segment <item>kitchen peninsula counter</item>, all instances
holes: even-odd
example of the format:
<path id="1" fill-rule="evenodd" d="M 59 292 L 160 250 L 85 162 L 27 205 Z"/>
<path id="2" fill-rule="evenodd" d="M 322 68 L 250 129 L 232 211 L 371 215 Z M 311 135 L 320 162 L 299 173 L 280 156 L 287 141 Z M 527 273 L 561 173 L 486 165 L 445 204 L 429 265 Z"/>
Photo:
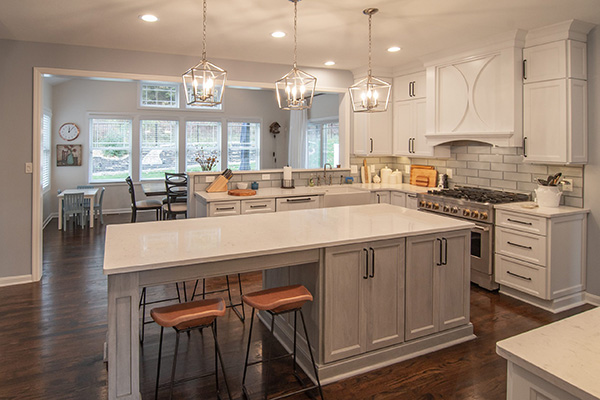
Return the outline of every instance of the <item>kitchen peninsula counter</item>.
<path id="1" fill-rule="evenodd" d="M 326 383 L 472 339 L 472 326 L 469 321 L 469 236 L 472 223 L 384 204 L 315 209 L 266 214 L 111 225 L 107 227 L 103 273 L 108 276 L 108 382 L 110 399 L 139 399 L 139 291 L 141 287 L 254 271 L 274 271 L 265 275 L 264 286 L 285 283 L 302 283 L 313 293 L 315 300 L 305 306 L 309 331 L 316 339 L 314 344 L 320 377 Z M 393 314 L 378 317 L 379 328 L 361 316 L 364 304 L 349 310 L 340 310 L 351 305 L 341 300 L 348 296 L 362 301 L 367 291 L 376 309 Z M 345 330 L 347 339 L 356 331 L 357 346 L 348 343 L 348 349 L 340 348 L 339 328 Z M 277 320 L 280 341 L 286 346 L 289 330 L 284 320 Z M 352 322 L 352 315 L 356 316 L 357 325 L 341 327 L 335 324 Z M 300 365 L 305 361 L 304 343 L 300 343 Z M 373 338 L 374 333 L 382 335 L 388 342 Z M 429 290 L 432 299 L 419 300 Z M 364 278 L 365 267 L 374 278 Z M 364 251 L 373 257 L 365 262 Z M 355 291 L 357 285 L 366 285 L 363 290 Z"/>

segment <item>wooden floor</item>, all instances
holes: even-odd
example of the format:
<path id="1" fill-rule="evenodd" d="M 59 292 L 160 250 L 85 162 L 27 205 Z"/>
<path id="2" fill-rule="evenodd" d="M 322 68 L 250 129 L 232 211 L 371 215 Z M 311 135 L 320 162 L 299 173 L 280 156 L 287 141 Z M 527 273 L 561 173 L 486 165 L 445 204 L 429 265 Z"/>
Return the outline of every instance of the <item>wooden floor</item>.
<path id="1" fill-rule="evenodd" d="M 69 227 L 66 232 L 57 231 L 55 219 L 44 229 L 44 274 L 41 282 L 0 288 L 0 399 L 105 399 L 107 372 L 102 357 L 106 331 L 107 295 L 107 282 L 102 273 L 104 242 L 104 226 L 98 223 L 93 230 Z M 495 343 L 500 340 L 591 308 L 584 306 L 562 314 L 554 315 L 497 293 L 492 293 L 471 286 L 471 316 L 477 339 L 469 342 L 332 384 L 324 387 L 325 399 L 473 399 L 500 400 L 506 397 L 506 362 L 495 354 Z M 241 398 L 240 384 L 249 323 L 242 324 L 233 312 L 229 311 L 219 322 L 219 341 L 224 352 L 224 360 L 234 398 Z M 214 369 L 212 335 L 206 329 L 203 334 L 194 331 L 190 338 L 182 336 L 178 364 L 178 379 Z M 144 398 L 153 398 L 156 368 L 159 329 L 153 325 L 147 325 L 145 342 L 141 348 L 142 392 Z M 214 399 L 214 379 L 206 378 L 199 381 L 191 381 L 176 387 L 174 398 L 191 398 Z M 174 345 L 174 331 L 166 331 L 161 382 L 168 382 Z M 271 379 L 277 389 L 297 387 L 283 376 L 289 363 L 276 366 Z M 248 376 L 252 393 L 262 391 L 263 371 L 255 366 Z M 261 274 L 243 275 L 244 290 L 260 289 Z M 260 355 L 265 329 L 259 325 L 259 332 L 253 337 L 252 356 Z M 175 296 L 174 285 L 150 289 L 149 297 Z M 105 223 L 127 223 L 129 215 L 105 216 Z M 223 286 L 224 280 L 209 282 L 211 288 Z M 152 214 L 141 215 L 138 220 L 151 220 Z M 168 398 L 168 390 L 160 390 L 161 398 Z"/>

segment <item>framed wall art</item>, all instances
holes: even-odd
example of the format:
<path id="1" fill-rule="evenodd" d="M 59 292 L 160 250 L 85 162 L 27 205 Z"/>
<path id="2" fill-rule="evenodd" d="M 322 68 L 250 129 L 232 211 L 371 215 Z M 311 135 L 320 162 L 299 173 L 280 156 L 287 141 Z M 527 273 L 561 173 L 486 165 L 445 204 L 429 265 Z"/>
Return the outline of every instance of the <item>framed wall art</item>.
<path id="1" fill-rule="evenodd" d="M 59 144 L 57 147 L 57 166 L 82 166 L 82 145 L 63 145 Z"/>

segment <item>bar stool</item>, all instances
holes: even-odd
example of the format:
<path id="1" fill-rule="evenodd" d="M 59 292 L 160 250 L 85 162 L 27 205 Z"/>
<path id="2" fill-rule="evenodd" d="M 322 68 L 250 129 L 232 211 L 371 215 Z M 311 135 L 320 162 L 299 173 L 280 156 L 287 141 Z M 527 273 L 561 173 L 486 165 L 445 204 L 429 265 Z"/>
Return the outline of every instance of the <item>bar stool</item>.
<path id="1" fill-rule="evenodd" d="M 178 304 L 151 309 L 151 316 L 154 321 L 161 326 L 157 373 L 155 393 L 155 400 L 158 396 L 161 360 L 162 352 L 163 333 L 165 327 L 172 327 L 176 332 L 176 339 L 170 384 L 170 399 L 172 398 L 180 333 L 185 332 L 189 333 L 191 330 L 200 329 L 207 327 L 211 327 L 213 335 L 215 350 L 215 372 L 207 374 L 194 378 L 187 378 L 176 382 L 179 383 L 215 374 L 217 395 L 220 400 L 218 365 L 219 360 L 220 362 L 229 400 L 231 396 L 217 337 L 217 325 L 216 318 L 225 315 L 226 308 L 224 301 L 220 298 Z"/>
<path id="2" fill-rule="evenodd" d="M 206 279 L 202 279 L 202 294 L 196 294 L 198 283 L 198 279 L 196 281 L 191 299 L 192 302 L 196 296 L 201 296 L 204 300 L 206 295 L 216 293 L 227 292 L 229 301 L 227 308 L 231 308 L 239 318 L 241 322 L 245 322 L 245 310 L 243 304 L 241 300 L 237 303 L 233 303 L 231 292 L 229 276 L 225 274 L 226 282 L 226 288 L 213 290 L 211 291 L 206 291 Z M 241 274 L 238 273 L 237 275 L 240 297 L 240 299 L 243 295 L 242 285 Z M 238 308 L 239 306 L 241 309 L 241 314 Z"/>
<path id="3" fill-rule="evenodd" d="M 268 393 L 268 383 L 269 376 L 268 363 L 273 360 L 291 356 L 293 357 L 293 374 L 302 385 L 302 381 L 296 371 L 296 355 L 297 313 L 299 312 L 301 317 L 310 356 L 317 384 L 275 397 L 269 400 L 274 400 L 287 397 L 318 388 L 321 399 L 323 399 L 322 389 L 308 336 L 305 322 L 301 307 L 308 301 L 312 301 L 313 297 L 309 291 L 302 285 L 292 285 L 288 286 L 268 289 L 247 294 L 242 297 L 243 302 L 252 307 L 251 323 L 250 328 L 242 382 L 242 388 L 245 399 L 251 399 L 245 384 L 246 375 L 248 366 L 265 363 L 266 374 L 265 391 L 264 399 L 267 399 Z M 272 316 L 271 327 L 271 334 L 269 350 L 269 357 L 272 353 L 272 347 L 275 316 L 287 313 L 294 312 L 294 331 L 293 352 L 274 358 L 264 358 L 260 360 L 248 363 L 255 310 L 267 311 Z"/>

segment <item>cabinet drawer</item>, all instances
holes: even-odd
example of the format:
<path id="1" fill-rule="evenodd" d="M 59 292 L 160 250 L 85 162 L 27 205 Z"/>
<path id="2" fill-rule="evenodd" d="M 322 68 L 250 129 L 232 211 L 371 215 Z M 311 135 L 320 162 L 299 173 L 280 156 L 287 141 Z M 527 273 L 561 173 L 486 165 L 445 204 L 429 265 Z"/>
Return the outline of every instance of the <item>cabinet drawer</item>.
<path id="1" fill-rule="evenodd" d="M 276 212 L 284 211 L 299 210 L 309 209 L 320 208 L 321 206 L 320 196 L 304 196 L 302 197 L 280 198 L 276 198 Z"/>
<path id="2" fill-rule="evenodd" d="M 501 285 L 505 285 L 510 287 L 540 298 L 546 298 L 546 269 L 532 264 L 498 254 L 495 255 L 495 281 Z"/>
<path id="3" fill-rule="evenodd" d="M 245 200 L 241 201 L 241 214 L 247 214 L 264 213 L 275 212 L 275 199 L 261 199 L 259 200 Z"/>
<path id="4" fill-rule="evenodd" d="M 209 216 L 212 217 L 219 216 L 236 215 L 240 214 L 240 201 L 228 201 L 226 202 L 211 202 L 209 206 Z"/>
<path id="5" fill-rule="evenodd" d="M 496 210 L 496 225 L 511 228 L 518 230 L 542 235 L 546 235 L 547 230 L 546 225 L 546 218 L 503 210 Z"/>
<path id="6" fill-rule="evenodd" d="M 514 257 L 543 266 L 546 266 L 546 237 L 527 233 L 511 229 L 496 227 L 496 242 L 495 244 L 496 252 L 502 254 Z"/>

